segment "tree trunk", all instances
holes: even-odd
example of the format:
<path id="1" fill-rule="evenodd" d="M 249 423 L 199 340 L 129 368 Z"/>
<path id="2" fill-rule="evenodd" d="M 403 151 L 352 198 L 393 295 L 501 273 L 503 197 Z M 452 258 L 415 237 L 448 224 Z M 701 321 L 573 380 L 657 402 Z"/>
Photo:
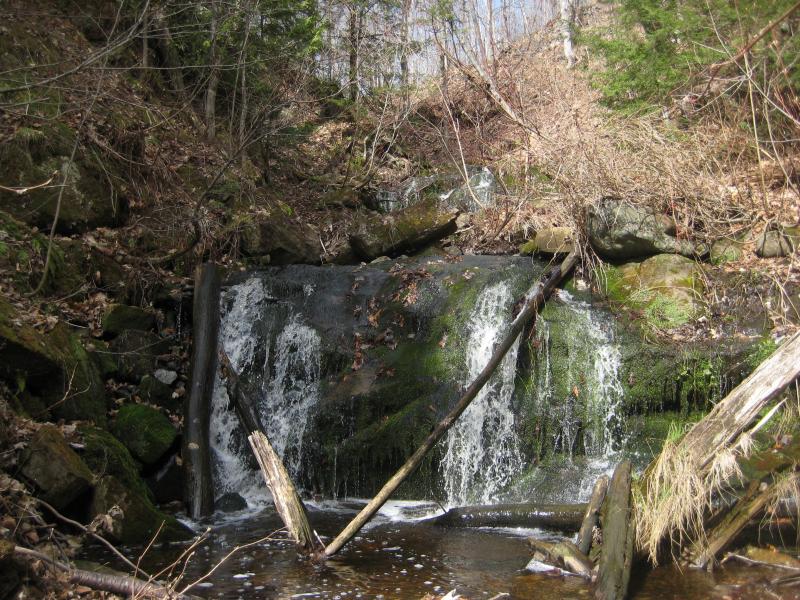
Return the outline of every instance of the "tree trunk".
<path id="1" fill-rule="evenodd" d="M 150 34 L 155 38 L 158 51 L 163 66 L 167 71 L 173 90 L 181 96 L 185 94 L 185 86 L 178 54 L 175 48 L 167 21 L 162 8 L 158 7 L 153 16 L 153 27 Z"/>
<path id="2" fill-rule="evenodd" d="M 183 462 L 185 476 L 184 495 L 190 517 L 196 519 L 209 515 L 213 512 L 213 494 L 210 463 L 209 434 L 210 407 L 216 375 L 219 313 L 220 276 L 216 265 L 206 263 L 198 267 L 195 273 L 195 284 L 193 306 L 193 345 L 190 388 L 184 407 Z"/>
<path id="3" fill-rule="evenodd" d="M 582 518 L 587 508 L 587 504 L 551 504 L 524 503 L 520 504 L 504 504 L 481 506 L 473 506 L 453 508 L 441 515 L 428 520 L 425 522 L 448 527 L 535 527 L 551 529 L 562 531 L 576 531 L 580 526 Z"/>
<path id="4" fill-rule="evenodd" d="M 351 101 L 356 102 L 359 97 L 359 59 L 360 29 L 360 8 L 352 2 L 350 9 L 348 30 L 349 42 L 349 70 L 348 74 L 349 82 L 349 92 Z"/>
<path id="5" fill-rule="evenodd" d="M 632 517 L 631 494 L 631 463 L 626 459 L 616 467 L 607 494 L 602 521 L 603 541 L 598 568 L 598 578 L 594 596 L 596 600 L 625 600 L 631 571 L 633 552 L 634 524 Z"/>
<path id="6" fill-rule="evenodd" d="M 210 45 L 209 64 L 210 72 L 205 96 L 204 107 L 204 112 L 206 128 L 206 139 L 210 141 L 214 139 L 216 134 L 216 123 L 215 119 L 217 90 L 219 82 L 218 47 L 217 38 L 219 23 L 218 4 L 217 0 L 213 0 L 210 4 L 211 15 L 210 32 Z"/>
<path id="7" fill-rule="evenodd" d="M 534 285 L 525 297 L 525 306 L 510 326 L 509 331 L 497 347 L 487 365 L 465 392 L 454 408 L 434 429 L 422 444 L 397 472 L 390 478 L 379 492 L 325 549 L 325 556 L 331 556 L 338 552 L 374 515 L 403 481 L 419 466 L 425 456 L 445 434 L 474 399 L 489 380 L 493 373 L 524 328 L 537 313 L 540 307 L 556 285 L 575 266 L 578 256 L 574 250 L 564 260 L 561 264 L 552 268 L 545 277 Z"/>
<path id="8" fill-rule="evenodd" d="M 594 527 L 598 524 L 599 514 L 607 492 L 608 484 L 608 477 L 605 474 L 596 481 L 586 512 L 579 530 L 577 546 L 580 552 L 585 555 L 589 554 L 592 544 Z"/>

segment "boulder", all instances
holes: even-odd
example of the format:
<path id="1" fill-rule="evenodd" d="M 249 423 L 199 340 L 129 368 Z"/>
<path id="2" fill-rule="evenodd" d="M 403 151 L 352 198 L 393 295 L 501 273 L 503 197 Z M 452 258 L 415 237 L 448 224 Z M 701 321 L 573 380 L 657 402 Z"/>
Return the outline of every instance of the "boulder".
<path id="1" fill-rule="evenodd" d="M 350 244 L 356 254 L 364 261 L 370 261 L 381 256 L 396 256 L 417 250 L 456 231 L 456 219 L 459 213 L 457 209 L 440 210 L 437 200 L 429 199 L 389 215 L 374 215 L 363 218 L 356 224 L 354 232 L 349 237 Z"/>
<path id="2" fill-rule="evenodd" d="M 182 403 L 181 399 L 177 398 L 173 398 L 173 392 L 172 388 L 156 378 L 155 376 L 145 375 L 141 380 L 138 387 L 138 392 L 139 396 L 143 401 L 166 409 L 172 412 L 176 412 L 180 411 Z"/>
<path id="3" fill-rule="evenodd" d="M 165 456 L 173 446 L 177 437 L 177 432 L 168 419 L 156 409 L 145 405 L 133 404 L 127 404 L 120 409 L 112 425 L 111 430 L 114 435 L 130 452 L 132 456 L 148 467 L 156 466 Z"/>
<path id="4" fill-rule="evenodd" d="M 61 322 L 52 331 L 43 334 L 23 322 L 14 306 L 0 299 L 0 377 L 17 384 L 23 380 L 26 388 L 39 397 L 46 407 L 51 407 L 55 416 L 69 420 L 86 420 L 103 426 L 106 420 L 105 387 L 99 369 L 83 347 L 80 340 Z"/>
<path id="5" fill-rule="evenodd" d="M 169 351 L 169 340 L 162 339 L 156 333 L 134 330 L 125 330 L 109 344 L 109 348 L 114 354 L 117 365 L 117 371 L 120 377 L 128 381 L 137 383 L 146 375 L 152 374 L 156 368 L 157 357 Z"/>
<path id="6" fill-rule="evenodd" d="M 90 490 L 93 479 L 93 473 L 70 446 L 59 429 L 51 425 L 45 425 L 39 430 L 23 453 L 20 462 L 22 475 L 35 486 L 38 496 L 59 510 L 63 510 Z"/>
<path id="7" fill-rule="evenodd" d="M 109 432 L 95 427 L 84 426 L 78 429 L 83 438 L 84 448 L 82 452 L 83 460 L 97 477 L 112 475 L 128 488 L 147 497 L 149 490 L 139 475 L 140 465 L 133 457 L 125 446 Z"/>
<path id="8" fill-rule="evenodd" d="M 529 254 L 540 253 L 549 254 L 568 253 L 573 249 L 576 237 L 572 228 L 566 227 L 550 227 L 537 231 L 534 238 L 520 247 L 520 254 Z"/>
<path id="9" fill-rule="evenodd" d="M 777 230 L 769 230 L 762 233 L 756 240 L 756 253 L 759 257 L 766 258 L 773 258 L 787 256 L 791 254 L 800 244 L 800 227 L 785 228 L 781 231 Z"/>
<path id="10" fill-rule="evenodd" d="M 674 221 L 667 216 L 646 208 L 634 206 L 614 198 L 605 198 L 587 207 L 586 228 L 589 241 L 596 252 L 604 258 L 613 259 L 628 259 L 663 253 L 671 253 L 691 257 L 695 252 L 695 246 L 688 241 L 675 238 L 676 227 Z"/>
<path id="11" fill-rule="evenodd" d="M 225 494 L 215 501 L 215 508 L 220 511 L 227 513 L 234 512 L 246 509 L 248 505 L 244 498 L 236 492 L 230 492 Z"/>
<path id="12" fill-rule="evenodd" d="M 109 513 L 112 518 L 110 536 L 114 542 L 125 544 L 139 544 L 149 542 L 161 528 L 157 541 L 168 541 L 183 540 L 192 537 L 192 532 L 173 517 L 158 510 L 147 497 L 129 488 L 113 476 L 105 476 L 99 482 L 95 490 L 90 509 L 92 517 Z M 120 508 L 121 514 L 112 508 L 116 506 Z"/>
<path id="13" fill-rule="evenodd" d="M 704 288 L 701 270 L 695 261 L 675 254 L 659 254 L 643 261 L 624 264 L 617 269 L 608 269 L 606 278 L 607 292 L 610 297 L 631 308 L 642 310 L 648 322 L 658 328 L 667 328 L 679 326 L 698 316 L 702 309 L 701 299 Z"/>
<path id="14" fill-rule="evenodd" d="M 310 232 L 302 229 L 277 210 L 273 210 L 270 215 L 259 215 L 255 220 L 243 223 L 241 233 L 241 251 L 247 257 L 260 259 L 264 263 L 272 265 L 305 264 L 320 264 L 320 248 L 317 241 L 311 238 Z"/>
<path id="15" fill-rule="evenodd" d="M 154 312 L 143 308 L 121 304 L 111 304 L 108 308 L 102 320 L 102 327 L 105 335 L 111 337 L 115 337 L 126 330 L 130 330 L 149 331 L 154 329 L 156 324 L 156 318 Z"/>
<path id="16" fill-rule="evenodd" d="M 154 374 L 154 377 L 160 382 L 166 385 L 170 386 L 177 380 L 178 376 L 177 372 L 172 370 L 164 369 L 157 369 Z"/>
<path id="17" fill-rule="evenodd" d="M 740 240 L 726 238 L 718 240 L 711 245 L 709 258 L 711 263 L 715 265 L 721 265 L 730 262 L 734 262 L 742 258 L 744 242 Z"/>

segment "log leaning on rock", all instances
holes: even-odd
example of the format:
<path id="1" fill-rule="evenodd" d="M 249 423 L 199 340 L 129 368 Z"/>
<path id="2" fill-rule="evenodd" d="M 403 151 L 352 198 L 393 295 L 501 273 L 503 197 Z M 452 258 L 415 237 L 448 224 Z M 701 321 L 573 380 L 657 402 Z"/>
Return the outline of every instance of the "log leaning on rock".
<path id="1" fill-rule="evenodd" d="M 583 517 L 587 509 L 588 504 L 555 504 L 521 503 L 519 504 L 503 504 L 480 506 L 472 506 L 453 508 L 443 514 L 425 521 L 436 525 L 450 527 L 533 527 L 565 531 L 574 531 L 579 528 Z"/>
<path id="2" fill-rule="evenodd" d="M 191 518 L 196 519 L 210 515 L 213 511 L 213 493 L 211 475 L 209 440 L 210 407 L 216 373 L 219 318 L 220 274 L 216 265 L 206 263 L 198 267 L 195 273 L 195 284 L 193 306 L 193 344 L 190 388 L 184 406 L 184 429 L 182 455 L 185 476 L 184 497 Z"/>
<path id="3" fill-rule="evenodd" d="M 602 475 L 597 481 L 593 489 L 592 495 L 579 530 L 577 548 L 583 554 L 588 556 L 592 545 L 594 528 L 598 524 L 599 514 L 607 492 L 608 484 L 608 476 Z"/>
<path id="4" fill-rule="evenodd" d="M 337 553 L 378 511 L 407 477 L 415 471 L 425 456 L 447 432 L 475 398 L 490 379 L 496 369 L 523 330 L 535 316 L 541 306 L 555 287 L 575 265 L 578 259 L 578 252 L 574 249 L 560 264 L 555 266 L 527 292 L 523 308 L 512 323 L 509 330 L 494 351 L 493 355 L 479 375 L 467 389 L 448 415 L 440 421 L 420 446 L 385 484 L 378 493 L 325 549 L 324 555 L 329 557 Z"/>

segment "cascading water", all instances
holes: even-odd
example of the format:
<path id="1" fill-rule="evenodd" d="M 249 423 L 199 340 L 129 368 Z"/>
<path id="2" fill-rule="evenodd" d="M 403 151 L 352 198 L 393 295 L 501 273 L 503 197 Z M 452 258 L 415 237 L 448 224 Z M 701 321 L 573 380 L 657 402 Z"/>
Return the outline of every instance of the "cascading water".
<path id="1" fill-rule="evenodd" d="M 304 324 L 299 314 L 286 314 L 286 309 L 272 302 L 265 282 L 257 277 L 231 287 L 223 297 L 220 330 L 220 341 L 234 368 L 240 375 L 247 373 L 258 387 L 257 406 L 268 437 L 291 475 L 296 476 L 301 463 L 303 438 L 310 411 L 317 402 L 320 376 L 320 337 L 312 328 Z M 239 429 L 238 419 L 230 404 L 224 383 L 217 377 L 213 399 L 210 429 L 216 497 L 232 491 L 238 493 L 252 505 L 262 505 L 268 498 L 261 475 L 250 466 L 250 450 Z"/>
<path id="2" fill-rule="evenodd" d="M 448 506 L 455 506 L 473 503 L 491 503 L 521 469 L 522 461 L 518 438 L 514 428 L 514 416 L 512 402 L 519 340 L 516 341 L 494 375 L 449 431 L 444 444 L 444 456 L 440 464 Z M 498 342 L 510 323 L 512 297 L 508 283 L 502 282 L 483 289 L 468 322 L 467 357 L 465 385 L 469 385 L 486 366 Z"/>

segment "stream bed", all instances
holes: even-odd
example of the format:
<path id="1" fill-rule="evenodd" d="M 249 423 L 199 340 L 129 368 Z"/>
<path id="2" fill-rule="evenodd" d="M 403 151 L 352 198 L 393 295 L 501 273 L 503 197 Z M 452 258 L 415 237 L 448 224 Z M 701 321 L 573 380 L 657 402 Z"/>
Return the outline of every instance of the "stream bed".
<path id="1" fill-rule="evenodd" d="M 452 590 L 464 599 L 498 598 L 552 600 L 591 598 L 590 586 L 580 578 L 524 571 L 531 554 L 526 542 L 527 536 L 550 537 L 554 534 L 532 529 L 445 528 L 420 522 L 424 517 L 437 514 L 439 508 L 429 503 L 400 501 L 387 503 L 377 518 L 335 557 L 318 566 L 298 558 L 292 543 L 269 539 L 240 550 L 219 565 L 192 593 L 205 598 L 280 599 L 310 598 L 329 599 L 404 599 L 439 598 Z M 787 573 L 778 569 L 730 565 L 710 573 L 673 567 L 634 569 L 630 598 L 634 600 L 727 599 L 800 598 L 800 590 L 796 588 L 777 589 L 769 582 Z M 236 547 L 265 538 L 282 526 L 273 509 L 219 516 L 207 523 L 193 523 L 197 532 L 211 526 L 210 537 L 188 561 L 179 590 L 207 573 Z M 345 526 L 362 502 L 323 502 L 309 505 L 311 522 L 325 541 Z M 185 550 L 185 544 L 167 544 L 151 548 L 144 556 L 141 567 L 151 572 L 161 569 Z M 98 548 L 91 559 L 112 562 Z M 142 549 L 128 548 L 128 554 L 136 556 Z"/>

